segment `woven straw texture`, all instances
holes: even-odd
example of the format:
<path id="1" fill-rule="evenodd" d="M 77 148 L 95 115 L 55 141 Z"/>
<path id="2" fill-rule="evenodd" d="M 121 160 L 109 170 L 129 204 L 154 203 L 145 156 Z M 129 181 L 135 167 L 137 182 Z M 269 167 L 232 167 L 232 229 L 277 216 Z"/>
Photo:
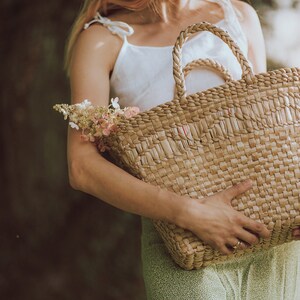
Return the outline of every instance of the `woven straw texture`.
<path id="1" fill-rule="evenodd" d="M 204 243 L 191 232 L 166 222 L 154 220 L 154 224 L 164 241 L 169 252 L 177 264 L 187 270 L 196 269 L 256 251 L 278 245 L 292 240 L 291 230 L 300 224 L 299 204 L 300 176 L 299 160 L 300 156 L 300 68 L 285 68 L 254 75 L 246 59 L 236 44 L 224 30 L 206 22 L 202 22 L 191 26 L 181 32 L 173 49 L 174 75 L 176 86 L 176 94 L 173 100 L 153 108 L 121 123 L 119 131 L 106 140 L 110 147 L 110 154 L 119 166 L 144 181 L 192 198 L 200 198 L 213 194 L 249 178 L 253 180 L 253 188 L 232 201 L 233 207 L 247 216 L 265 223 L 272 232 L 271 239 L 262 240 L 259 244 L 244 250 L 238 250 L 229 256 L 223 255 Z M 241 65 L 243 74 L 241 80 L 233 80 L 224 67 L 211 60 L 195 61 L 182 68 L 182 47 L 189 36 L 200 31 L 209 31 L 226 42 Z M 184 77 L 193 67 L 212 67 L 225 78 L 225 84 L 198 93 L 186 96 Z"/>

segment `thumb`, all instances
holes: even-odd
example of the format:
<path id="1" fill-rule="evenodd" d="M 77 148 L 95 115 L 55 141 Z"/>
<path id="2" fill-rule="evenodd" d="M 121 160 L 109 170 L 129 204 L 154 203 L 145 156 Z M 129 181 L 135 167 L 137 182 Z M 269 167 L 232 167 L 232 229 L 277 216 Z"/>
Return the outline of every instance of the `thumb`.
<path id="1" fill-rule="evenodd" d="M 252 186 L 252 182 L 249 178 L 248 180 L 242 182 L 227 189 L 222 192 L 224 197 L 225 202 L 231 205 L 231 200 L 241 194 L 244 193 L 249 190 Z"/>

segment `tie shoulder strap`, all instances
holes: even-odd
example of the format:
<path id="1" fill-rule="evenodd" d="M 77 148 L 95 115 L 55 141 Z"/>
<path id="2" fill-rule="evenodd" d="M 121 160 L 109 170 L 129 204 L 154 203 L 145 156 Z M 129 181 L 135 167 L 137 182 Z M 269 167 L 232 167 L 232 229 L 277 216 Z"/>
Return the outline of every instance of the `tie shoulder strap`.
<path id="1" fill-rule="evenodd" d="M 113 21 L 108 18 L 101 16 L 99 12 L 97 12 L 97 13 L 93 19 L 89 22 L 85 24 L 83 28 L 86 30 L 87 29 L 94 23 L 99 23 L 106 27 L 107 28 L 114 34 L 118 35 L 120 38 L 124 39 L 128 36 L 132 35 L 134 32 L 133 28 L 131 26 L 124 22 L 118 21 Z"/>

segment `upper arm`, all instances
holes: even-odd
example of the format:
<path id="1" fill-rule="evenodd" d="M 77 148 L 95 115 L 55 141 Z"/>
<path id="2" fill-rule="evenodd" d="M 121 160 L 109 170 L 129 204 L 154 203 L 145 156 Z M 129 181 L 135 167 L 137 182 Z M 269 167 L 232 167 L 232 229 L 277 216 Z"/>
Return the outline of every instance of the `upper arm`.
<path id="1" fill-rule="evenodd" d="M 81 102 L 85 99 L 90 100 L 93 105 L 107 106 L 109 103 L 109 79 L 110 73 L 113 68 L 121 42 L 119 38 L 111 34 L 104 26 L 94 25 L 81 33 L 77 39 L 71 61 L 70 70 L 71 104 Z M 97 151 L 96 147 L 90 143 L 81 141 L 80 137 L 81 132 L 69 127 L 68 134 L 68 156 L 69 170 L 72 169 L 72 164 L 80 162 L 84 157 L 88 157 L 92 153 Z"/>
<path id="2" fill-rule="evenodd" d="M 262 30 L 260 21 L 256 11 L 252 6 L 245 2 L 237 0 L 232 0 L 233 5 L 240 11 L 242 15 L 242 19 L 240 21 L 241 26 L 245 33 L 248 41 L 248 57 L 252 64 L 254 69 L 254 73 L 266 72 L 266 55 L 265 44 Z"/>
<path id="3" fill-rule="evenodd" d="M 120 41 L 102 26 L 94 25 L 80 33 L 75 45 L 70 67 L 71 100 L 73 104 L 88 99 L 94 104 L 103 106 L 108 105 L 109 89 L 109 74 L 113 67 L 117 54 Z"/>

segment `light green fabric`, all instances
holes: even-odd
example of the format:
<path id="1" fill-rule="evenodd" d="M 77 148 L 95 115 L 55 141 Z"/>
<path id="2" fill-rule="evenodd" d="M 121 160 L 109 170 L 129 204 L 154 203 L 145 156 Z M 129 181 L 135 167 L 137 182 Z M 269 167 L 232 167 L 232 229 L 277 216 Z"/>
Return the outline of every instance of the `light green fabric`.
<path id="1" fill-rule="evenodd" d="M 142 258 L 144 279 L 148 300 L 201 300 L 285 300 L 300 300 L 300 242 L 293 242 L 283 245 L 251 255 L 218 265 L 207 267 L 199 270 L 187 271 L 182 269 L 175 264 L 167 252 L 163 242 L 153 226 L 151 220 L 142 217 Z"/>

